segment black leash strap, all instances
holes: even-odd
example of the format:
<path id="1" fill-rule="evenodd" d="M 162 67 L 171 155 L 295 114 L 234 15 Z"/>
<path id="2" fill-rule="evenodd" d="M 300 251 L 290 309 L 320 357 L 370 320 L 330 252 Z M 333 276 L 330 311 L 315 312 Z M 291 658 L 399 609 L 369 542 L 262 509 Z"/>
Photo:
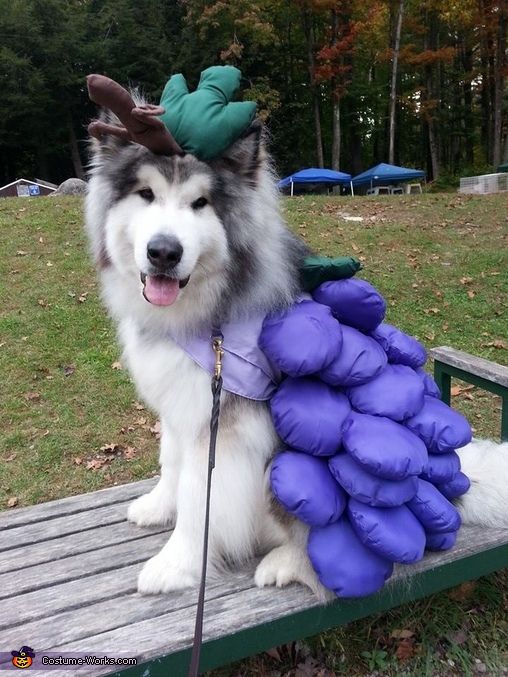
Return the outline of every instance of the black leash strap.
<path id="1" fill-rule="evenodd" d="M 212 470 L 213 471 L 215 464 L 215 455 L 220 409 L 220 398 L 222 386 L 222 379 L 221 374 L 223 353 L 222 348 L 222 336 L 213 336 L 212 345 L 216 355 L 215 371 L 212 380 L 211 385 L 213 400 L 210 424 L 210 435 L 206 499 L 204 534 L 201 578 L 196 613 L 195 627 L 191 659 L 188 673 L 188 677 L 198 677 L 201 651 L 205 595 L 207 564 L 210 508 Z"/>

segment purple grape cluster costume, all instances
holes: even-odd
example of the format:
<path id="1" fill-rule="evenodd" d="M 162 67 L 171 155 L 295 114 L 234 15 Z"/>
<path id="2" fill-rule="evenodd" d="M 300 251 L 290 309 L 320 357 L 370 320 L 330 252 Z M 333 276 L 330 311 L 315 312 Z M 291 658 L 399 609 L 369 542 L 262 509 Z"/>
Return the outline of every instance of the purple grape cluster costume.
<path id="1" fill-rule="evenodd" d="M 275 427 L 286 446 L 274 459 L 271 471 L 271 484 L 274 495 L 286 510 L 309 526 L 308 554 L 322 584 L 341 597 L 362 597 L 378 591 L 392 574 L 394 562 L 409 564 L 422 559 L 425 550 L 446 550 L 454 546 L 461 519 L 451 500 L 467 492 L 470 480 L 461 472 L 457 449 L 471 441 L 471 428 L 464 417 L 440 401 L 436 383 L 423 369 L 427 353 L 418 341 L 383 321 L 387 304 L 378 292 L 366 281 L 352 278 L 324 282 L 312 292 L 312 298 L 304 299 L 285 312 L 265 318 L 258 343 L 268 360 L 285 376 L 269 402 Z"/>

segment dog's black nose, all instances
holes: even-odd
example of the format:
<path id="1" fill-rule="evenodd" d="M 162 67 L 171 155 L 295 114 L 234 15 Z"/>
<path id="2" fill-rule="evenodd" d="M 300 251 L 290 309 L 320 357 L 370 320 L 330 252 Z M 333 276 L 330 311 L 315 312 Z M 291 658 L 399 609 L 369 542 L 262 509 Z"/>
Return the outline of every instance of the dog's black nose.
<path id="1" fill-rule="evenodd" d="M 157 235 L 148 241 L 147 250 L 147 256 L 152 265 L 160 269 L 167 269 L 176 266 L 181 260 L 183 253 L 183 247 L 175 236 Z"/>

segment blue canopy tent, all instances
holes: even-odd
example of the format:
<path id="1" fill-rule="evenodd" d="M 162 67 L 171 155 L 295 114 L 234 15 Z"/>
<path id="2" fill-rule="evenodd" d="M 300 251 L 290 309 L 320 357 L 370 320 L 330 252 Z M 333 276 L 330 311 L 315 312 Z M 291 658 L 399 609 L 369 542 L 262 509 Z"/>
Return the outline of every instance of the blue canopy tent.
<path id="1" fill-rule="evenodd" d="M 385 185 L 388 183 L 406 181 L 414 179 L 421 179 L 425 177 L 425 171 L 401 167 L 383 163 L 381 163 L 352 178 L 352 184 L 354 187 L 366 185 L 374 186 Z"/>
<path id="2" fill-rule="evenodd" d="M 295 184 L 317 184 L 340 185 L 350 184 L 352 192 L 351 180 L 352 178 L 350 174 L 345 173 L 328 169 L 314 168 L 303 169 L 295 173 L 280 180 L 278 184 L 279 189 L 290 187 L 291 191 L 291 195 L 293 195 Z"/>

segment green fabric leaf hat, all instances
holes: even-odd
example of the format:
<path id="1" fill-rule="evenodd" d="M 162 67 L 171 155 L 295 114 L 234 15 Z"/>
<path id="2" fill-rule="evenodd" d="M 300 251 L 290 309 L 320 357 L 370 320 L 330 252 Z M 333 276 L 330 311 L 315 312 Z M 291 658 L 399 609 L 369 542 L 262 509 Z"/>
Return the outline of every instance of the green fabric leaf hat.
<path id="1" fill-rule="evenodd" d="M 230 66 L 213 66 L 203 71 L 198 86 L 194 92 L 189 92 L 185 77 L 181 74 L 175 74 L 168 81 L 162 94 L 160 104 L 166 111 L 159 117 L 183 150 L 194 155 L 205 162 L 218 156 L 246 131 L 255 116 L 257 106 L 255 102 L 236 102 L 232 101 L 240 85 L 241 73 L 237 68 Z"/>

